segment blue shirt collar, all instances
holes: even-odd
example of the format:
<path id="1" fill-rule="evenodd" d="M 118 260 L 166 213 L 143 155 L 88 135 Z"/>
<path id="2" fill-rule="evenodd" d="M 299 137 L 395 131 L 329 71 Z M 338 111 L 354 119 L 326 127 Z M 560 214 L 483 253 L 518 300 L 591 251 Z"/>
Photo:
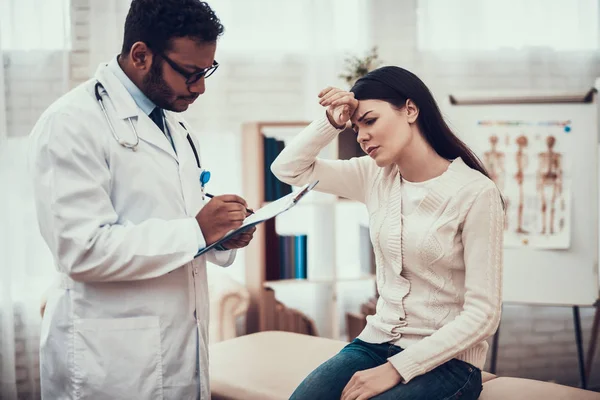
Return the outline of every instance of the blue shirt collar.
<path id="1" fill-rule="evenodd" d="M 108 68 L 117 78 L 123 85 L 132 97 L 139 108 L 148 116 L 156 106 L 131 80 L 124 72 L 117 61 L 117 56 L 108 63 Z"/>

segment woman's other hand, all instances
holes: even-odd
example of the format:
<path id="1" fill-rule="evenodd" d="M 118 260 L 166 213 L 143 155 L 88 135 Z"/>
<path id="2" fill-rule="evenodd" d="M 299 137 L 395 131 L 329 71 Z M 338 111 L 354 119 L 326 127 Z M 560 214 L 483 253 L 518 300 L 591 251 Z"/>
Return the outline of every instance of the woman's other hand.
<path id="1" fill-rule="evenodd" d="M 399 384 L 402 380 L 401 376 L 389 361 L 384 364 L 374 368 L 356 372 L 343 390 L 341 400 L 366 400 L 376 396 L 390 389 Z"/>
<path id="2" fill-rule="evenodd" d="M 327 117 L 332 125 L 339 129 L 345 128 L 347 123 L 351 118 L 358 107 L 358 100 L 355 99 L 353 93 L 332 87 L 327 87 L 319 93 L 319 102 L 322 106 L 327 107 Z"/>

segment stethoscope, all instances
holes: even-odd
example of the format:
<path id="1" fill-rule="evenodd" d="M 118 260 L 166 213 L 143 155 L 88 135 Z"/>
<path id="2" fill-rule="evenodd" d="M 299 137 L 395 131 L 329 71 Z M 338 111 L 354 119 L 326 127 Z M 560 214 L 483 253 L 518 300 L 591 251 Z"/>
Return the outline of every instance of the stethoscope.
<path id="1" fill-rule="evenodd" d="M 135 137 L 135 143 L 130 143 L 122 139 L 118 136 L 114 127 L 111 122 L 106 109 L 103 103 L 102 97 L 100 93 L 100 89 L 106 92 L 102 84 L 98 81 L 95 86 L 95 95 L 111 131 L 112 135 L 117 142 L 122 146 L 133 151 L 136 151 L 139 141 L 139 136 L 131 117 L 127 118 L 129 122 Z M 198 168 L 202 169 L 201 166 L 198 153 L 190 135 L 188 130 L 182 122 L 179 122 L 187 134 L 187 140 L 194 154 Z M 211 173 L 207 170 L 202 170 L 202 171 L 199 178 L 203 195 L 204 198 L 204 188 L 210 179 Z"/>

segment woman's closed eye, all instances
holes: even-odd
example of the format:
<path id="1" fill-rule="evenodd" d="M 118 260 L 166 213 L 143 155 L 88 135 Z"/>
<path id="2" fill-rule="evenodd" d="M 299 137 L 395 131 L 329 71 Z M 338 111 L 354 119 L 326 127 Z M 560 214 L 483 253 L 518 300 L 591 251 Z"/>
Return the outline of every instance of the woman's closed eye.
<path id="1" fill-rule="evenodd" d="M 374 124 L 376 122 L 377 118 L 373 118 L 366 120 L 362 121 L 362 124 L 366 126 L 370 126 Z M 352 128 L 354 131 L 357 136 L 359 133 L 359 127 L 357 126 L 358 125 L 352 124 Z"/>

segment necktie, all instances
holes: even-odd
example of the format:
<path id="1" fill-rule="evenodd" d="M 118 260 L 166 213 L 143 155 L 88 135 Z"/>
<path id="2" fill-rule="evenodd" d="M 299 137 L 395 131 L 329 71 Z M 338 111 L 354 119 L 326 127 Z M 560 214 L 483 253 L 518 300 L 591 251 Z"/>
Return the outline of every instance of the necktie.
<path id="1" fill-rule="evenodd" d="M 159 128 L 163 133 L 165 133 L 162 109 L 158 107 L 155 107 L 151 113 L 150 112 L 149 116 Z"/>
<path id="2" fill-rule="evenodd" d="M 158 107 L 155 107 L 151 113 L 150 112 L 149 116 L 164 134 L 169 141 L 175 151 L 175 147 L 173 141 L 169 131 L 165 129 L 162 109 Z"/>

